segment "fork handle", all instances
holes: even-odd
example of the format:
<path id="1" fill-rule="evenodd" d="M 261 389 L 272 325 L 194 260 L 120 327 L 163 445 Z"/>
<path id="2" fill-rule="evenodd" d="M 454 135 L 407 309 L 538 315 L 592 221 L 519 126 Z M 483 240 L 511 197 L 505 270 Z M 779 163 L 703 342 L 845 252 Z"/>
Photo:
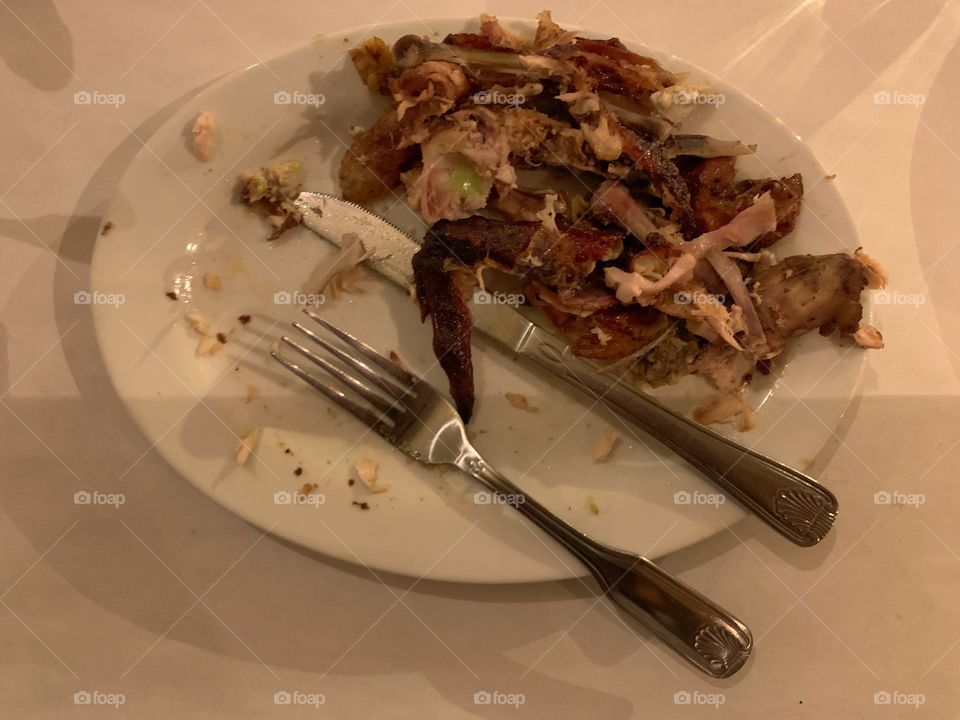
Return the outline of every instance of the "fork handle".
<path id="1" fill-rule="evenodd" d="M 838 501 L 832 493 L 810 477 L 743 446 L 664 406 L 648 394 L 627 386 L 613 377 L 598 373 L 595 369 L 571 355 L 568 348 L 559 348 L 548 335 L 540 331 L 531 334 L 519 352 L 536 364 L 588 394 L 675 452 L 779 533 L 801 547 L 818 544 L 830 530 L 838 513 Z"/>
<path id="2" fill-rule="evenodd" d="M 747 661 L 752 648 L 752 636 L 747 627 L 732 615 L 646 558 L 606 546 L 565 522 L 491 467 L 477 454 L 468 454 L 457 465 L 503 499 L 514 501 L 508 503 L 575 555 L 590 571 L 606 595 L 627 614 L 645 626 L 691 663 L 714 678 L 730 677 Z"/>

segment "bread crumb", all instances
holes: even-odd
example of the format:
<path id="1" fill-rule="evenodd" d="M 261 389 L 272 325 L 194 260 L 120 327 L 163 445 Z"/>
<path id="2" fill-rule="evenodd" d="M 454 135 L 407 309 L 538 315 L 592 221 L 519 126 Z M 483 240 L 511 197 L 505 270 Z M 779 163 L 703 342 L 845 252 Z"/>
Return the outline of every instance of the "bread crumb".
<path id="1" fill-rule="evenodd" d="M 254 399 L 259 395 L 259 388 L 254 385 L 248 385 L 245 392 L 244 401 L 248 403 Z"/>
<path id="2" fill-rule="evenodd" d="M 196 119 L 192 128 L 193 140 L 193 148 L 194 152 L 199 159 L 203 161 L 208 161 L 213 157 L 216 137 L 216 124 L 213 115 L 209 112 L 203 112 Z"/>
<path id="3" fill-rule="evenodd" d="M 107 221 L 103 226 L 101 233 L 101 236 L 106 236 L 113 228 L 115 224 L 111 221 Z"/>
<path id="4" fill-rule="evenodd" d="M 299 466 L 294 470 L 294 475 L 299 477 L 299 476 L 303 474 L 303 468 Z"/>
<path id="5" fill-rule="evenodd" d="M 883 349 L 885 345 L 882 335 L 876 328 L 867 323 L 863 323 L 853 335 L 853 338 L 860 347 L 871 349 Z"/>
<path id="6" fill-rule="evenodd" d="M 360 459 L 353 464 L 358 477 L 360 480 L 370 492 L 377 493 L 388 491 L 390 487 L 389 483 L 378 484 L 378 476 L 379 466 L 377 462 L 371 459 Z"/>
<path id="7" fill-rule="evenodd" d="M 238 316 L 238 321 L 239 321 L 241 325 L 245 325 L 249 323 L 251 319 L 251 317 L 249 314 L 246 314 Z"/>
<path id="8" fill-rule="evenodd" d="M 510 404 L 515 408 L 533 413 L 539 412 L 539 408 L 531 405 L 526 397 L 520 393 L 506 392 L 505 397 Z"/>
<path id="9" fill-rule="evenodd" d="M 245 464 L 255 448 L 261 428 L 255 426 L 242 436 L 238 442 L 236 448 L 236 461 L 237 465 L 241 466 Z"/>
<path id="10" fill-rule="evenodd" d="M 178 296 L 176 292 L 174 291 L 167 291 L 165 294 L 167 298 L 171 300 L 176 301 L 178 300 Z"/>
<path id="11" fill-rule="evenodd" d="M 352 501 L 352 505 L 358 506 L 362 510 L 368 510 L 370 506 L 369 505 L 368 503 L 364 501 L 365 502 Z"/>
<path id="12" fill-rule="evenodd" d="M 208 272 L 203 274 L 203 283 L 206 288 L 214 290 L 218 290 L 222 289 L 222 278 L 218 273 Z"/>
<path id="13" fill-rule="evenodd" d="M 301 495 L 308 495 L 319 486 L 315 483 L 306 483 L 300 488 L 299 493 Z"/>
<path id="14" fill-rule="evenodd" d="M 209 335 L 210 329 L 209 323 L 197 312 L 189 312 L 185 315 L 185 319 L 190 327 L 199 334 L 204 336 Z"/>
<path id="15" fill-rule="evenodd" d="M 220 343 L 216 336 L 204 336 L 199 342 L 195 352 L 198 357 L 209 357 L 219 352 L 222 347 L 222 343 Z"/>
<path id="16" fill-rule="evenodd" d="M 599 515 L 600 511 L 599 507 L 596 503 L 592 496 L 587 498 L 585 506 L 590 513 L 595 516 Z"/>
<path id="17" fill-rule="evenodd" d="M 616 430 L 611 429 L 607 429 L 595 443 L 592 453 L 593 462 L 597 464 L 605 462 L 608 459 L 619 439 L 620 435 Z"/>

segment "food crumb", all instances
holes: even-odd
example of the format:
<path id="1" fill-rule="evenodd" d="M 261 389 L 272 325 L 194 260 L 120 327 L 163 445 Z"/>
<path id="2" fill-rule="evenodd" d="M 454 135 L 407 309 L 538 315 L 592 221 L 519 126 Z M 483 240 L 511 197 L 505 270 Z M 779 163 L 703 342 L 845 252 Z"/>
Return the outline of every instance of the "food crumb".
<path id="1" fill-rule="evenodd" d="M 591 514 L 595 516 L 599 515 L 600 511 L 599 507 L 591 496 L 587 498 L 587 501 L 585 507 Z"/>
<path id="2" fill-rule="evenodd" d="M 298 466 L 294 471 L 294 476 L 298 476 L 302 475 L 303 471 L 303 468 Z"/>
<path id="3" fill-rule="evenodd" d="M 359 479 L 369 491 L 375 493 L 386 492 L 390 487 L 389 483 L 378 484 L 378 476 L 379 466 L 377 462 L 371 459 L 362 459 L 354 462 L 354 468 Z"/>
<path id="4" fill-rule="evenodd" d="M 238 316 L 238 321 L 239 321 L 241 325 L 245 325 L 249 323 L 251 319 L 251 317 L 249 314 L 246 314 Z"/>
<path id="5" fill-rule="evenodd" d="M 196 119 L 192 128 L 193 140 L 193 148 L 194 152 L 199 159 L 203 161 L 208 161 L 213 157 L 216 134 L 216 124 L 213 115 L 209 112 L 203 112 Z"/>
<path id="6" fill-rule="evenodd" d="M 198 357 L 209 357 L 217 353 L 221 349 L 222 345 L 215 336 L 204 336 L 199 342 L 195 352 Z"/>
<path id="7" fill-rule="evenodd" d="M 352 501 L 352 505 L 358 506 L 362 510 L 368 510 L 370 506 L 369 505 L 368 503 L 364 501 L 365 502 Z"/>
<path id="8" fill-rule="evenodd" d="M 241 466 L 245 464 L 252 453 L 256 444 L 260 431 L 259 426 L 251 429 L 242 436 L 238 442 L 236 448 L 236 463 Z"/>
<path id="9" fill-rule="evenodd" d="M 165 294 L 167 298 L 171 300 L 176 301 L 178 300 L 178 296 L 176 292 L 172 291 L 167 291 Z"/>
<path id="10" fill-rule="evenodd" d="M 615 429 L 607 429 L 598 439 L 593 448 L 592 455 L 593 462 L 597 464 L 605 462 L 608 459 L 619 439 L 620 435 Z"/>
<path id="11" fill-rule="evenodd" d="M 111 221 L 107 221 L 104 225 L 101 232 L 101 236 L 106 236 L 113 228 L 115 224 Z"/>
<path id="12" fill-rule="evenodd" d="M 284 451 L 285 454 L 292 454 L 292 450 L 289 448 L 285 448 Z"/>
<path id="13" fill-rule="evenodd" d="M 222 278 L 218 273 L 208 272 L 203 274 L 203 283 L 206 288 L 214 290 L 218 290 L 222 289 Z"/>
<path id="14" fill-rule="evenodd" d="M 590 332 L 596 336 L 598 340 L 601 347 L 605 347 L 612 339 L 612 336 L 604 331 L 600 326 L 591 328 Z"/>
<path id="15" fill-rule="evenodd" d="M 222 344 L 226 344 L 227 340 L 227 336 L 223 333 L 219 331 L 216 335 L 217 340 Z"/>
<path id="16" fill-rule="evenodd" d="M 189 312 L 185 315 L 185 319 L 190 327 L 199 334 L 205 336 L 209 334 L 210 330 L 209 324 L 198 312 Z"/>
<path id="17" fill-rule="evenodd" d="M 317 488 L 319 486 L 315 483 L 306 483 L 300 488 L 299 493 L 301 495 L 307 495 Z"/>
<path id="18" fill-rule="evenodd" d="M 539 408 L 530 404 L 526 396 L 519 393 L 509 392 L 505 393 L 505 397 L 510 404 L 515 408 L 533 413 L 539 412 Z"/>
<path id="19" fill-rule="evenodd" d="M 831 174 L 824 176 L 824 179 L 828 180 L 832 180 L 836 179 L 837 175 L 837 174 L 833 173 L 835 174 Z"/>
<path id="20" fill-rule="evenodd" d="M 248 403 L 259 395 L 259 388 L 254 385 L 248 385 L 245 394 L 244 401 Z M 284 452 L 289 453 L 290 452 L 289 447 Z"/>
<path id="21" fill-rule="evenodd" d="M 351 487 L 355 484 L 355 482 L 354 478 L 348 478 L 348 486 L 352 486 Z"/>

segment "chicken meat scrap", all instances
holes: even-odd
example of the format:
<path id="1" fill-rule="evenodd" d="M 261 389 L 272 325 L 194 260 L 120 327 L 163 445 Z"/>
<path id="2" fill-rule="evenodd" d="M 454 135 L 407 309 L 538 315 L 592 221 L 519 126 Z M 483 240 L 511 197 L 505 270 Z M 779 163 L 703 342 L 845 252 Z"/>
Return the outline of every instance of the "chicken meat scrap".
<path id="1" fill-rule="evenodd" d="M 471 324 L 468 300 L 474 288 L 477 271 L 491 267 L 538 282 L 545 286 L 574 294 L 599 263 L 618 257 L 623 249 L 623 233 L 581 225 L 566 227 L 564 223 L 555 231 L 538 222 L 504 222 L 477 216 L 461 220 L 437 222 L 429 229 L 423 247 L 413 258 L 414 281 L 422 318 L 431 318 L 434 335 L 434 351 L 450 382 L 450 390 L 462 417 L 469 420 L 474 404 L 474 394 L 470 338 Z"/>
<path id="2" fill-rule="evenodd" d="M 712 92 L 711 87 L 670 71 L 653 58 L 629 50 L 618 39 L 585 39 L 560 27 L 544 11 L 534 33 L 517 33 L 490 15 L 482 15 L 478 32 L 448 35 L 443 41 L 408 34 L 389 47 L 373 40 L 351 54 L 364 83 L 391 103 L 372 128 L 358 134 L 340 167 L 344 197 L 362 204 L 400 192 L 430 227 L 413 263 L 416 296 L 423 319 L 432 322 L 434 351 L 450 382 L 450 390 L 461 416 L 468 420 L 474 408 L 470 300 L 487 267 L 520 277 L 525 297 L 542 310 L 575 354 L 632 373 L 635 380 L 657 385 L 697 372 L 726 394 L 737 393 L 736 402 L 722 399 L 700 418 L 713 423 L 736 408 L 744 428 L 750 424 L 743 392 L 756 366 L 780 354 L 791 338 L 815 330 L 852 337 L 862 347 L 882 348 L 880 331 L 862 321 L 861 294 L 886 282 L 882 267 L 859 251 L 853 255 L 796 256 L 777 261 L 768 248 L 795 230 L 805 194 L 801 174 L 754 179 L 738 175 L 737 158 L 755 152 L 755 145 L 677 131 L 696 105 L 688 99 Z M 570 191 L 559 176 L 575 175 L 587 192 Z M 535 188 L 530 169 L 549 179 Z"/>

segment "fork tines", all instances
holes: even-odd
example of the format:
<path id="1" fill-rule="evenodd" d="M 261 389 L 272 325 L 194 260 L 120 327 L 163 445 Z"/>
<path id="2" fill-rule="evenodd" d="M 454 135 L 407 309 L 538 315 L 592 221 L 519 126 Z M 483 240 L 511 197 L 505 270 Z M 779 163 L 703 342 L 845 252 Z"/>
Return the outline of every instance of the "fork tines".
<path id="1" fill-rule="evenodd" d="M 398 409 L 402 409 L 402 399 L 413 395 L 412 386 L 417 382 L 417 378 L 358 339 L 334 326 L 310 310 L 304 309 L 305 314 L 349 347 L 345 349 L 327 340 L 299 322 L 292 322 L 293 327 L 343 364 L 344 369 L 288 336 L 282 336 L 281 342 L 312 362 L 369 403 L 378 413 L 358 403 L 337 387 L 319 379 L 301 366 L 275 351 L 270 352 L 274 359 L 334 402 L 376 429 Z"/>

